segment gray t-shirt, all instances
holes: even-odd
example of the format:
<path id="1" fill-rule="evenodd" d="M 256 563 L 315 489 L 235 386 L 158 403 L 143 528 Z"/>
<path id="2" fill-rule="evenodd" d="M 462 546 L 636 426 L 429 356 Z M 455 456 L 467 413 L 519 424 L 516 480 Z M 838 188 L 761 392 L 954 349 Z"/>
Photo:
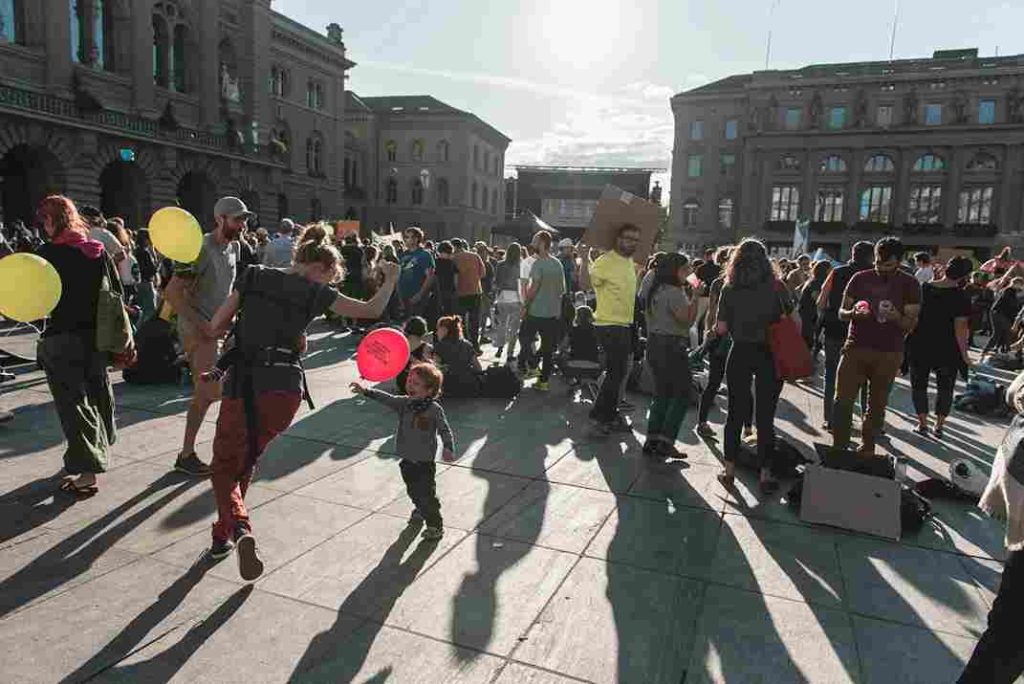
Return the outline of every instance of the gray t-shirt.
<path id="1" fill-rule="evenodd" d="M 535 259 L 530 271 L 530 286 L 538 285 L 538 289 L 528 308 L 528 315 L 537 318 L 558 318 L 561 314 L 561 303 L 562 297 L 565 292 L 565 280 L 562 265 L 557 259 L 550 256 Z"/>
<path id="2" fill-rule="evenodd" d="M 367 389 L 365 396 L 392 408 L 399 414 L 399 425 L 396 437 L 396 451 L 401 459 L 417 462 L 432 462 L 436 455 L 438 437 L 446 449 L 454 452 L 455 446 L 454 437 L 443 409 L 439 403 L 433 401 L 422 411 L 415 411 L 416 401 L 405 395 L 395 395 L 376 389 Z"/>
<path id="3" fill-rule="evenodd" d="M 679 321 L 674 313 L 686 313 L 690 303 L 682 287 L 663 285 L 656 290 L 647 310 L 647 327 L 649 333 L 687 337 L 689 336 L 689 328 L 684 323 Z"/>
<path id="4" fill-rule="evenodd" d="M 222 246 L 216 243 L 213 232 L 204 236 L 199 256 L 195 262 L 188 264 L 176 263 L 175 274 L 191 281 L 189 288 L 189 300 L 199 315 L 206 321 L 210 321 L 217 310 L 229 296 L 235 279 L 240 250 L 238 242 L 234 241 Z M 185 317 L 178 315 L 179 334 L 183 336 L 192 336 L 191 327 Z"/>

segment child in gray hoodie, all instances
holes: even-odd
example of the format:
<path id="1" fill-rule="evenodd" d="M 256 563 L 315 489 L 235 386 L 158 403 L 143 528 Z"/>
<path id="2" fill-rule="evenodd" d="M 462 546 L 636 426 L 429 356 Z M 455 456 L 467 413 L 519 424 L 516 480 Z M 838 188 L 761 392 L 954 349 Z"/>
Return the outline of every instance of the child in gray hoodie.
<path id="1" fill-rule="evenodd" d="M 393 408 L 399 415 L 399 425 L 396 437 L 397 452 L 401 459 L 400 468 L 407 492 L 415 507 L 409 521 L 412 525 L 425 521 L 426 527 L 422 534 L 424 539 L 437 540 L 443 536 L 443 523 L 435 486 L 436 467 L 434 461 L 439 436 L 443 446 L 442 459 L 447 462 L 454 461 L 454 437 L 443 409 L 437 401 L 443 382 L 443 374 L 434 364 L 422 363 L 410 368 L 405 385 L 407 395 L 394 395 L 356 383 L 351 384 L 352 391 Z"/>

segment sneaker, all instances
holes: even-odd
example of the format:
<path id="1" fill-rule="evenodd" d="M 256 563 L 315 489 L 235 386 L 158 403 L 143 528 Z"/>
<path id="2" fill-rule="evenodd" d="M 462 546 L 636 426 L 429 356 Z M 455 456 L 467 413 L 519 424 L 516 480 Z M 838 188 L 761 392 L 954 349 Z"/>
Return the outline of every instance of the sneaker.
<path id="1" fill-rule="evenodd" d="M 546 392 L 550 391 L 550 386 L 548 381 L 538 380 L 533 386 L 535 390 L 539 391 Z"/>
<path id="2" fill-rule="evenodd" d="M 413 509 L 410 515 L 408 520 L 408 524 L 413 525 L 418 525 L 423 523 L 423 517 L 421 513 L 417 509 Z"/>
<path id="3" fill-rule="evenodd" d="M 254 581 L 262 575 L 264 570 L 264 564 L 260 557 L 255 538 L 247 528 L 241 528 L 241 533 L 235 540 L 240 575 L 244 581 Z"/>
<path id="4" fill-rule="evenodd" d="M 420 536 L 425 540 L 432 541 L 440 540 L 443 536 L 443 528 L 441 527 L 427 526 Z"/>
<path id="5" fill-rule="evenodd" d="M 207 555 L 209 559 L 215 562 L 219 562 L 231 554 L 234 549 L 234 543 L 230 540 L 218 540 L 214 539 L 208 552 Z"/>
<path id="6" fill-rule="evenodd" d="M 657 446 L 656 454 L 667 459 L 682 460 L 687 459 L 687 454 L 677 449 L 674 444 L 671 444 L 667 442 L 660 442 Z"/>
<path id="7" fill-rule="evenodd" d="M 191 476 L 200 477 L 206 477 L 210 475 L 212 471 L 210 466 L 202 462 L 194 452 L 187 455 L 180 453 L 177 458 L 174 465 L 174 470 Z"/>

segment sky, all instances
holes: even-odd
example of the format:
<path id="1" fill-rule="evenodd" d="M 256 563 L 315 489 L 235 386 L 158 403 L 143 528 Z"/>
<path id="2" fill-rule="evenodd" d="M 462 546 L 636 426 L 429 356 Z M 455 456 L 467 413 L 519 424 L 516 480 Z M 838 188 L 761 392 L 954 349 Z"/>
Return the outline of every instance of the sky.
<path id="1" fill-rule="evenodd" d="M 341 24 L 349 57 L 358 64 L 350 73 L 349 88 L 362 96 L 429 94 L 457 108 L 472 112 L 513 139 L 506 155 L 506 177 L 519 164 L 610 166 L 646 166 L 666 169 L 657 177 L 668 192 L 673 134 L 670 96 L 732 74 L 765 69 L 767 34 L 772 30 L 771 69 L 789 69 L 809 64 L 888 59 L 896 1 L 890 0 L 432 0 L 344 3 L 333 0 L 273 0 L 273 9 L 321 32 L 331 21 Z M 935 49 L 978 47 L 982 55 L 1024 53 L 1024 0 L 899 0 L 894 58 L 929 57 Z"/>

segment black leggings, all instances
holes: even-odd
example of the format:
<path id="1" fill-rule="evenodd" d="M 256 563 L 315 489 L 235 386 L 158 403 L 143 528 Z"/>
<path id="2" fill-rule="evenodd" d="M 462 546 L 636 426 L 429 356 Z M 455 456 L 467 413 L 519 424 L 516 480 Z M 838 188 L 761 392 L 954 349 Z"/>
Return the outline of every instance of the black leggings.
<path id="1" fill-rule="evenodd" d="M 1013 322 L 1009 317 L 997 312 L 993 312 L 991 318 L 993 330 L 992 336 L 984 348 L 983 353 L 987 353 L 993 350 L 997 352 L 1003 352 L 1008 351 L 1011 340 L 1011 329 Z"/>
<path id="2" fill-rule="evenodd" d="M 928 389 L 930 377 L 933 370 L 936 375 L 937 392 L 935 414 L 944 417 L 950 414 L 952 407 L 955 384 L 958 372 L 958 367 L 943 366 L 920 361 L 915 362 L 912 355 L 910 369 L 913 402 L 916 415 L 925 415 L 929 413 Z"/>
<path id="3" fill-rule="evenodd" d="M 720 353 L 716 348 L 709 356 L 709 367 L 707 384 L 699 398 L 698 415 L 698 425 L 707 422 L 709 413 L 715 402 L 715 398 L 725 377 L 728 354 Z M 751 427 L 753 416 L 753 408 L 751 404 L 747 413 L 743 418 L 743 426 L 747 428 Z"/>
<path id="4" fill-rule="evenodd" d="M 726 461 L 735 462 L 740 444 L 741 425 L 751 412 L 751 382 L 754 382 L 755 396 L 753 409 L 756 415 L 758 461 L 762 468 L 770 466 L 770 459 L 774 451 L 774 422 L 777 405 L 783 383 L 778 379 L 772 354 L 767 344 L 757 343 L 734 342 L 726 364 L 727 383 L 729 396 L 729 408 L 724 434 L 724 457 Z"/>
<path id="5" fill-rule="evenodd" d="M 1024 608 L 1024 550 L 1017 550 L 1009 553 L 1004 567 L 999 590 L 988 616 L 988 624 L 957 684 L 1012 684 L 1024 671 L 1024 649 L 1021 645 L 1020 634 L 1020 617 Z"/>

